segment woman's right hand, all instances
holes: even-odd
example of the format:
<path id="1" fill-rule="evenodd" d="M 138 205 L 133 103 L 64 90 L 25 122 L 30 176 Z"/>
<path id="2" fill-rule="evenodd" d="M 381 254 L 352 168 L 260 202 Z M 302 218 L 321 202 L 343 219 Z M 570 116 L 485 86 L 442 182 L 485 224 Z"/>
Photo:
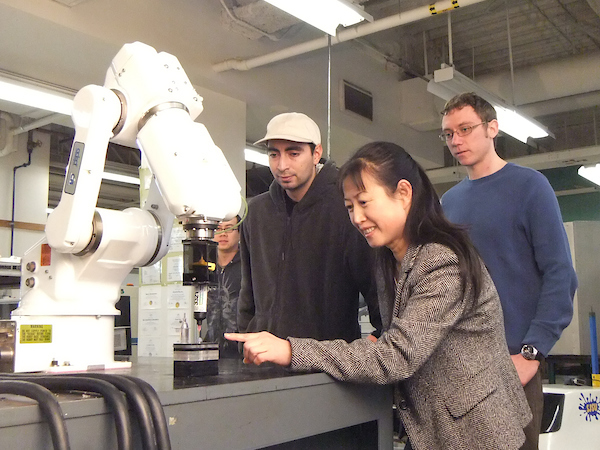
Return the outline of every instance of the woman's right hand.
<path id="1" fill-rule="evenodd" d="M 267 332 L 266 331 L 255 333 L 225 333 L 224 337 L 231 341 L 243 342 L 244 363 L 260 365 L 265 362 L 271 362 L 283 366 L 288 366 L 291 362 L 291 346 L 289 341 L 279 338 Z"/>

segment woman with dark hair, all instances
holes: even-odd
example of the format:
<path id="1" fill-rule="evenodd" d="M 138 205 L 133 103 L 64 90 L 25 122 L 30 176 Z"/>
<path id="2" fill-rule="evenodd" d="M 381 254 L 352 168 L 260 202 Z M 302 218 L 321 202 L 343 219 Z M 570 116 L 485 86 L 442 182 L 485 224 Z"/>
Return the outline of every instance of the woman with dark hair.
<path id="1" fill-rule="evenodd" d="M 421 166 L 402 148 L 392 143 L 382 142 L 374 142 L 359 149 L 347 163 L 341 168 L 339 177 L 341 190 L 347 181 L 361 191 L 365 190 L 362 174 L 367 174 L 391 195 L 396 191 L 399 182 L 404 180 L 409 184 L 412 191 L 411 208 L 406 220 L 403 233 L 406 240 L 414 245 L 433 243 L 445 245 L 457 254 L 463 286 L 471 284 L 474 290 L 474 298 L 478 297 L 481 290 L 482 280 L 481 261 L 465 230 L 451 223 L 445 218 L 437 193 Z M 378 248 L 378 257 L 385 281 L 385 293 L 392 298 L 396 287 L 394 280 L 396 266 L 401 259 L 396 259 L 391 249 L 380 245 L 370 245 Z M 352 220 L 352 205 L 347 200 L 347 206 Z"/>
<path id="2" fill-rule="evenodd" d="M 286 341 L 264 332 L 252 334 L 226 334 L 228 339 L 244 342 L 244 360 L 248 363 L 260 364 L 267 361 L 286 366 L 295 371 L 319 370 L 345 381 L 394 385 L 397 409 L 414 449 L 518 449 L 524 441 L 523 429 L 531 419 L 529 407 L 507 348 L 499 299 L 490 277 L 464 230 L 448 222 L 442 212 L 437 194 L 422 168 L 400 146 L 385 142 L 376 142 L 362 146 L 341 169 L 340 181 L 350 218 L 371 246 L 379 249 L 377 272 L 381 316 L 385 331 L 377 341 L 362 339 L 349 343 L 340 340 L 320 341 L 290 337 Z"/>

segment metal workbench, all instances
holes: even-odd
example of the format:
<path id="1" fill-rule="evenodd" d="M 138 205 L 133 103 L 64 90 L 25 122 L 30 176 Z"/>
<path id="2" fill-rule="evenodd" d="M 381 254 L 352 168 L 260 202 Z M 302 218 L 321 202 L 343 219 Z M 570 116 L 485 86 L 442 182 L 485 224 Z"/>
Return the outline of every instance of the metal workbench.
<path id="1" fill-rule="evenodd" d="M 236 360 L 219 360 L 219 375 L 190 379 L 173 379 L 173 361 L 168 358 L 136 358 L 131 369 L 110 372 L 131 374 L 148 382 L 157 390 L 169 422 L 169 432 L 173 449 L 202 449 L 215 450 L 256 449 L 274 446 L 278 449 L 353 449 L 373 448 L 389 450 L 393 449 L 392 428 L 392 389 L 387 387 L 341 383 L 322 373 L 294 374 L 275 366 L 247 366 Z M 72 449 L 116 449 L 114 422 L 102 398 L 88 398 L 70 394 L 60 396 L 59 400 L 65 416 Z M 4 395 L 0 403 L 0 448 L 37 449 L 52 449 L 48 427 L 42 422 L 36 403 Z M 141 448 L 136 430 L 136 448 Z"/>

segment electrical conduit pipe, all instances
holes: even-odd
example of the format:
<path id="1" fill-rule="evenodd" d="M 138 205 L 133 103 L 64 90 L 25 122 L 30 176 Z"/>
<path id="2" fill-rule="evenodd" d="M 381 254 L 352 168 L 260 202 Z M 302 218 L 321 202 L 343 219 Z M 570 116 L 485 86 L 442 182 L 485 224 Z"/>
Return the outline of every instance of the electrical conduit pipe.
<path id="1" fill-rule="evenodd" d="M 455 9 L 482 2 L 486 0 L 446 0 L 417 8 L 368 23 L 364 23 L 351 28 L 344 29 L 338 32 L 336 36 L 331 36 L 331 44 L 333 45 L 410 23 Z M 264 55 L 244 60 L 230 59 L 213 65 L 212 69 L 217 73 L 232 70 L 238 70 L 243 71 L 314 51 L 328 46 L 328 36 L 323 37 Z"/>

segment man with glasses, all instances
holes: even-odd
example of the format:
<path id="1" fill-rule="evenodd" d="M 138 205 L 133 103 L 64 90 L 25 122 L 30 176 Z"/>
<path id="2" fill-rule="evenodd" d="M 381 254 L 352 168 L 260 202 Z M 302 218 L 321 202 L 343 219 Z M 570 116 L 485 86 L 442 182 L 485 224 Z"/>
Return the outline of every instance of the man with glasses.
<path id="1" fill-rule="evenodd" d="M 237 306 L 241 282 L 241 261 L 239 253 L 239 244 L 240 236 L 238 227 L 240 218 L 237 216 L 232 219 L 221 223 L 216 231 L 214 240 L 218 242 L 217 257 L 218 278 L 219 282 L 218 287 L 209 291 L 207 305 L 207 330 L 205 341 L 219 343 L 220 357 L 239 357 L 237 345 L 224 339 L 224 332 L 238 332 L 237 317 Z"/>
<path id="2" fill-rule="evenodd" d="M 507 341 L 512 358 L 528 399 L 534 418 L 525 430 L 527 439 L 523 449 L 537 449 L 543 408 L 543 398 L 540 362 L 547 355 L 571 320 L 573 311 L 572 303 L 577 281 L 557 199 L 552 188 L 545 177 L 537 171 L 506 162 L 495 151 L 495 141 L 499 128 L 495 109 L 487 101 L 473 93 L 466 93 L 456 96 L 447 102 L 443 111 L 441 139 L 446 143 L 453 156 L 466 168 L 468 176 L 444 194 L 441 201 L 445 213 L 451 221 L 466 226 L 474 243 L 486 264 L 497 288 L 503 308 Z"/>

